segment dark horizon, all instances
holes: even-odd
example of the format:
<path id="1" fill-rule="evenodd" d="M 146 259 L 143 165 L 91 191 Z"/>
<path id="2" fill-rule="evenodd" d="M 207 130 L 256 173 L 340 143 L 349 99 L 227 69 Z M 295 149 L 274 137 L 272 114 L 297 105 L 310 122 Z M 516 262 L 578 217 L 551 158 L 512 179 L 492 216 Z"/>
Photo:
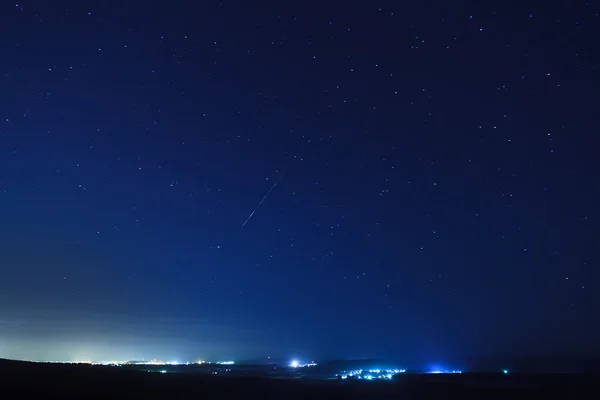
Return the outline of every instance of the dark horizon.
<path id="1" fill-rule="evenodd" d="M 315 361 L 317 365 L 314 369 L 318 375 L 326 371 L 329 375 L 354 369 L 377 369 L 395 368 L 402 369 L 404 374 L 431 374 L 432 372 L 446 374 L 458 373 L 464 374 L 600 374 L 600 358 L 550 357 L 511 357 L 473 357 L 469 358 L 431 362 L 427 363 L 402 360 L 378 359 L 365 359 L 311 360 L 307 362 Z M 292 368 L 288 359 L 265 360 L 259 359 L 250 359 L 246 360 L 235 360 L 233 368 L 243 368 L 247 366 L 264 366 L 269 365 L 287 368 Z M 211 363 L 198 364 L 191 360 L 183 360 L 178 364 L 171 365 L 167 363 L 161 368 L 185 368 L 196 365 L 208 367 L 218 365 L 214 359 Z M 49 360 L 45 361 L 6 359 L 0 359 L 1 361 L 17 362 L 54 363 Z M 106 362 L 110 360 L 79 360 L 79 363 L 89 363 Z M 152 360 L 119 360 L 134 364 Z M 60 363 L 73 364 L 73 362 L 64 361 Z"/>

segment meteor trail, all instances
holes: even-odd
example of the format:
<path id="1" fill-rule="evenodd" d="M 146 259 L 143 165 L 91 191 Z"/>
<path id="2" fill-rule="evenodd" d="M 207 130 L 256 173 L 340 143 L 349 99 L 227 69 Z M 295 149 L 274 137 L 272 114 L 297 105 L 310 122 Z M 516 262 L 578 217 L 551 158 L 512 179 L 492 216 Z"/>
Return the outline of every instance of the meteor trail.
<path id="1" fill-rule="evenodd" d="M 271 192 L 282 179 L 283 179 L 284 175 L 282 175 L 274 184 L 262 199 L 255 208 L 250 214 L 241 226 L 240 230 L 244 227 L 254 214 L 260 206 L 266 199 Z"/>

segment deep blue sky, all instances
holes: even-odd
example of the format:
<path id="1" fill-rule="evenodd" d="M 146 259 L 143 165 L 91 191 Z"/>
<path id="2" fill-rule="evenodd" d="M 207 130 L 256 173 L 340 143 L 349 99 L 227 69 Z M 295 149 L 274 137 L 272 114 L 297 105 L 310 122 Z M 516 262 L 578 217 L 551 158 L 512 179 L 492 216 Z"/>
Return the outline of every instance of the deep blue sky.
<path id="1" fill-rule="evenodd" d="M 191 1 L 145 2 L 27 1 L 0 5 L 1 58 L 0 83 L 0 357 L 43 359 L 205 358 L 380 357 L 426 361 L 456 356 L 505 355 L 600 355 L 598 244 L 598 138 L 600 5 L 592 1 L 545 3 L 507 2 L 277 1 Z M 242 229 L 244 222 L 276 181 L 280 181 Z"/>

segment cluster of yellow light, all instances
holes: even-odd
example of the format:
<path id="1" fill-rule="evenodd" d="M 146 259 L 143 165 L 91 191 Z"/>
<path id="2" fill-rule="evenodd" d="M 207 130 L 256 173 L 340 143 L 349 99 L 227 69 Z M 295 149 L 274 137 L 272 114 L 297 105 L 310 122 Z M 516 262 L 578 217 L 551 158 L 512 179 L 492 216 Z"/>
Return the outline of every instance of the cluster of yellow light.
<path id="1" fill-rule="evenodd" d="M 104 361 L 102 362 L 95 362 L 91 363 L 94 365 L 113 366 L 119 366 L 127 362 L 125 361 Z"/>
<path id="2" fill-rule="evenodd" d="M 137 363 L 137 365 L 167 365 L 168 363 L 159 360 L 153 359 L 154 360 L 146 361 L 145 361 Z"/>
<path id="3" fill-rule="evenodd" d="M 146 365 L 158 366 L 171 365 L 175 366 L 178 365 L 186 365 L 195 364 L 192 362 L 185 362 L 171 361 L 167 362 L 162 360 L 152 359 L 153 360 L 145 361 L 134 362 L 128 361 L 92 361 L 88 360 L 74 361 L 39 361 L 37 362 L 51 363 L 74 364 L 88 364 L 93 365 L 116 366 L 120 366 L 125 364 Z M 233 361 L 220 361 L 215 364 L 230 365 L 234 364 Z M 211 364 L 211 362 L 203 360 L 198 360 L 194 363 L 199 365 L 204 364 Z"/>

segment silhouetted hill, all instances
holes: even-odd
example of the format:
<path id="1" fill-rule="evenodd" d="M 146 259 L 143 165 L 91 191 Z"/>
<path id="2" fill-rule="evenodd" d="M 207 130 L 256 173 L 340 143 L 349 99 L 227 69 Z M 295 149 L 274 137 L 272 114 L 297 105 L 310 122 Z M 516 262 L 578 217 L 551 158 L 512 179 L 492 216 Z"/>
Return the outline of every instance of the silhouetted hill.
<path id="1" fill-rule="evenodd" d="M 382 398 L 421 399 L 529 399 L 533 398 L 556 399 L 599 399 L 600 395 L 598 376 L 578 374 L 546 375 L 525 375 L 513 374 L 504 376 L 497 374 L 427 375 L 406 375 L 393 382 L 359 382 L 298 380 L 280 380 L 256 377 L 247 378 L 239 377 L 206 376 L 190 374 L 151 373 L 114 367 L 41 363 L 0 360 L 0 375 L 2 379 L 1 398 L 21 398 L 32 396 L 50 398 L 170 398 L 228 398 L 235 399 L 250 398 L 254 399 L 329 398 L 359 398 L 378 399 Z"/>

